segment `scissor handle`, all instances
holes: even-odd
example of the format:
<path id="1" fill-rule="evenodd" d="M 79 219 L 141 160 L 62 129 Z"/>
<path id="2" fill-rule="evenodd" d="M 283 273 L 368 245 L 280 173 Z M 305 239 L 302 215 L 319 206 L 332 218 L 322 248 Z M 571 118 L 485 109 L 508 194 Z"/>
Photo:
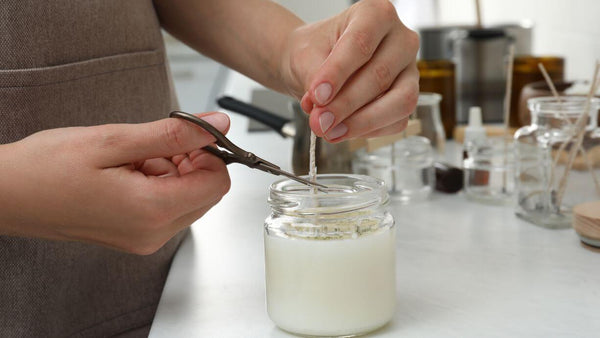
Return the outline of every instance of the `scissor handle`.
<path id="1" fill-rule="evenodd" d="M 237 146 L 232 142 L 222 133 L 217 129 L 209 123 L 191 114 L 185 112 L 179 111 L 172 111 L 169 115 L 169 117 L 175 117 L 179 118 L 184 119 L 199 126 L 204 129 L 208 132 L 215 137 L 217 145 L 230 151 L 235 154 L 242 155 L 246 152 Z"/>
<path id="2" fill-rule="evenodd" d="M 222 151 L 212 146 L 206 146 L 201 149 L 205 150 L 218 157 L 221 158 L 226 165 L 231 164 L 229 163 L 239 162 L 239 160 L 237 160 L 235 156 L 228 152 L 224 151 Z"/>
<path id="3" fill-rule="evenodd" d="M 238 163 L 243 164 L 251 168 L 258 169 L 276 175 L 283 175 L 302 183 L 311 186 L 317 186 L 319 190 L 326 188 L 324 185 L 309 181 L 287 172 L 280 169 L 280 167 L 238 147 L 225 137 L 222 133 L 209 123 L 191 114 L 179 111 L 174 111 L 169 114 L 170 117 L 181 118 L 197 125 L 204 129 L 215 137 L 217 145 L 228 151 L 221 150 L 209 145 L 202 148 L 203 149 L 222 159 L 226 165 L 233 163 Z"/>
<path id="4" fill-rule="evenodd" d="M 275 165 L 257 157 L 257 156 L 238 147 L 213 126 L 209 123 L 189 113 L 178 111 L 172 111 L 169 116 L 172 117 L 181 118 L 200 126 L 216 138 L 215 144 L 227 150 L 225 151 L 212 146 L 206 146 L 202 148 L 220 158 L 224 161 L 226 165 L 233 163 L 240 163 L 252 168 L 257 168 L 263 170 L 265 166 L 272 166 L 276 168 L 280 168 Z"/>

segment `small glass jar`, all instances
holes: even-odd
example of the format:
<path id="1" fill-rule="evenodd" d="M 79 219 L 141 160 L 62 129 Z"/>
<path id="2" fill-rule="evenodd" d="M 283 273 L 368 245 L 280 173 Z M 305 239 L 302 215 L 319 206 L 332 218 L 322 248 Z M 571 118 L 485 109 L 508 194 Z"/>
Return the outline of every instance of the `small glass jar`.
<path id="1" fill-rule="evenodd" d="M 464 189 L 465 195 L 469 200 L 481 203 L 503 205 L 511 203 L 513 199 L 515 188 L 515 171 L 514 148 L 513 142 L 511 138 L 507 139 L 503 137 L 490 137 L 468 143 L 465 147 L 465 158 L 463 162 L 464 176 Z"/>
<path id="2" fill-rule="evenodd" d="M 553 97 L 544 97 L 529 99 L 528 104 L 532 116 L 531 125 L 520 128 L 515 134 L 517 193 L 516 215 L 533 223 L 548 228 L 569 228 L 572 220 L 572 209 L 574 205 L 599 198 L 600 186 L 596 186 L 600 177 L 600 131 L 597 127 L 597 115 L 600 104 L 600 99 L 592 99 L 581 148 L 577 153 L 570 171 L 565 175 L 570 151 L 574 146 L 575 123 L 584 112 L 587 98 L 575 96 L 565 96 L 559 101 Z"/>
<path id="3" fill-rule="evenodd" d="M 440 101 L 442 101 L 442 95 L 435 93 L 420 92 L 417 105 L 417 107 L 413 117 L 417 118 L 421 124 L 421 131 L 419 135 L 427 138 L 439 154 L 444 154 L 446 137 L 443 125 L 442 124 L 440 116 Z"/>
<path id="4" fill-rule="evenodd" d="M 425 201 L 429 198 L 435 186 L 434 153 L 429 140 L 421 136 L 410 136 L 387 146 L 368 152 L 363 148 L 356 151 L 352 163 L 353 173 L 371 176 L 383 180 L 392 199 L 403 204 Z"/>
<path id="5" fill-rule="evenodd" d="M 318 182 L 328 186 L 327 192 L 314 193 L 311 188 L 290 180 L 277 181 L 271 186 L 269 201 L 272 212 L 265 222 L 265 258 L 267 307 L 270 318 L 282 329 L 297 334 L 319 336 L 349 336 L 362 334 L 377 329 L 391 320 L 395 310 L 395 230 L 393 218 L 386 208 L 388 196 L 383 182 L 368 176 L 327 174 L 318 176 Z"/>

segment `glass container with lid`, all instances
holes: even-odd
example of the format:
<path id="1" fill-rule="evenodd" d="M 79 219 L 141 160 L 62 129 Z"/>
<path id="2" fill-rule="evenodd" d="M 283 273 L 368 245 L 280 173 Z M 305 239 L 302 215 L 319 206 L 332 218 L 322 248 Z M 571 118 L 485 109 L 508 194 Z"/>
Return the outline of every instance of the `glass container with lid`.
<path id="1" fill-rule="evenodd" d="M 597 113 L 600 106 L 600 99 L 592 98 L 581 145 L 577 151 L 570 171 L 565 174 L 570 152 L 575 145 L 575 125 L 578 118 L 584 113 L 587 99 L 583 97 L 573 96 L 564 96 L 559 100 L 553 97 L 531 98 L 528 103 L 532 118 L 531 125 L 520 128 L 515 134 L 517 198 L 516 215 L 533 223 L 548 228 L 567 228 L 571 226 L 573 206 L 586 201 L 597 200 L 600 196 L 600 130 L 597 126 Z"/>
<path id="2" fill-rule="evenodd" d="M 271 186 L 269 201 L 272 212 L 266 220 L 264 233 L 267 307 L 270 317 L 281 329 L 298 334 L 320 336 L 349 336 L 361 334 L 374 330 L 386 324 L 392 318 L 395 308 L 395 230 L 393 218 L 386 209 L 388 195 L 383 182 L 367 175 L 318 175 L 318 182 L 328 186 L 327 192 L 314 193 L 312 189 L 290 180 L 278 181 Z"/>

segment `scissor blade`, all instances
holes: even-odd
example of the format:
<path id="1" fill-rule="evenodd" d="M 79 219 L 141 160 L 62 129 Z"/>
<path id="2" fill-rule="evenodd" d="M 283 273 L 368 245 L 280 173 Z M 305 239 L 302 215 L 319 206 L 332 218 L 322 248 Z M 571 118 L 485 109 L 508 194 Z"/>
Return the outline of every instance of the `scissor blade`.
<path id="1" fill-rule="evenodd" d="M 223 160 L 225 164 L 238 163 L 277 175 L 283 175 L 291 179 L 306 185 L 315 187 L 319 190 L 326 192 L 327 186 L 301 178 L 288 172 L 282 170 L 277 166 L 267 161 L 260 158 L 255 155 L 240 148 L 234 144 L 216 128 L 207 122 L 195 116 L 185 112 L 177 111 L 172 111 L 169 116 L 176 118 L 180 118 L 199 126 L 211 134 L 216 138 L 216 145 L 227 150 L 225 151 L 209 145 L 204 147 L 205 150 L 217 156 Z"/>
<path id="2" fill-rule="evenodd" d="M 316 187 L 320 190 L 326 192 L 327 186 L 326 186 L 322 184 L 304 179 L 293 174 L 285 171 L 278 168 L 272 168 L 274 167 L 268 169 L 274 173 L 279 174 L 287 177 L 300 183 L 310 186 L 312 186 Z"/>

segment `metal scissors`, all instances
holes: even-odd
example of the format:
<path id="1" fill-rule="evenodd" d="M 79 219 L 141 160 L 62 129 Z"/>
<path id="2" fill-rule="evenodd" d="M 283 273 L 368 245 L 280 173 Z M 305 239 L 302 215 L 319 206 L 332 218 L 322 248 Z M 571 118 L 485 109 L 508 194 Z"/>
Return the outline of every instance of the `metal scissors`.
<path id="1" fill-rule="evenodd" d="M 302 178 L 283 170 L 278 166 L 263 159 L 250 152 L 241 149 L 232 142 L 223 134 L 213 126 L 207 122 L 191 114 L 180 111 L 174 111 L 169 114 L 169 117 L 176 118 L 180 118 L 199 126 L 208 132 L 216 138 L 215 144 L 219 147 L 207 146 L 201 148 L 207 151 L 222 159 L 226 165 L 233 163 L 239 163 L 247 166 L 251 168 L 258 169 L 272 174 L 277 176 L 282 175 L 305 185 L 315 187 L 319 190 L 326 192 L 327 186 L 311 181 Z M 218 147 L 225 149 L 221 151 Z"/>

